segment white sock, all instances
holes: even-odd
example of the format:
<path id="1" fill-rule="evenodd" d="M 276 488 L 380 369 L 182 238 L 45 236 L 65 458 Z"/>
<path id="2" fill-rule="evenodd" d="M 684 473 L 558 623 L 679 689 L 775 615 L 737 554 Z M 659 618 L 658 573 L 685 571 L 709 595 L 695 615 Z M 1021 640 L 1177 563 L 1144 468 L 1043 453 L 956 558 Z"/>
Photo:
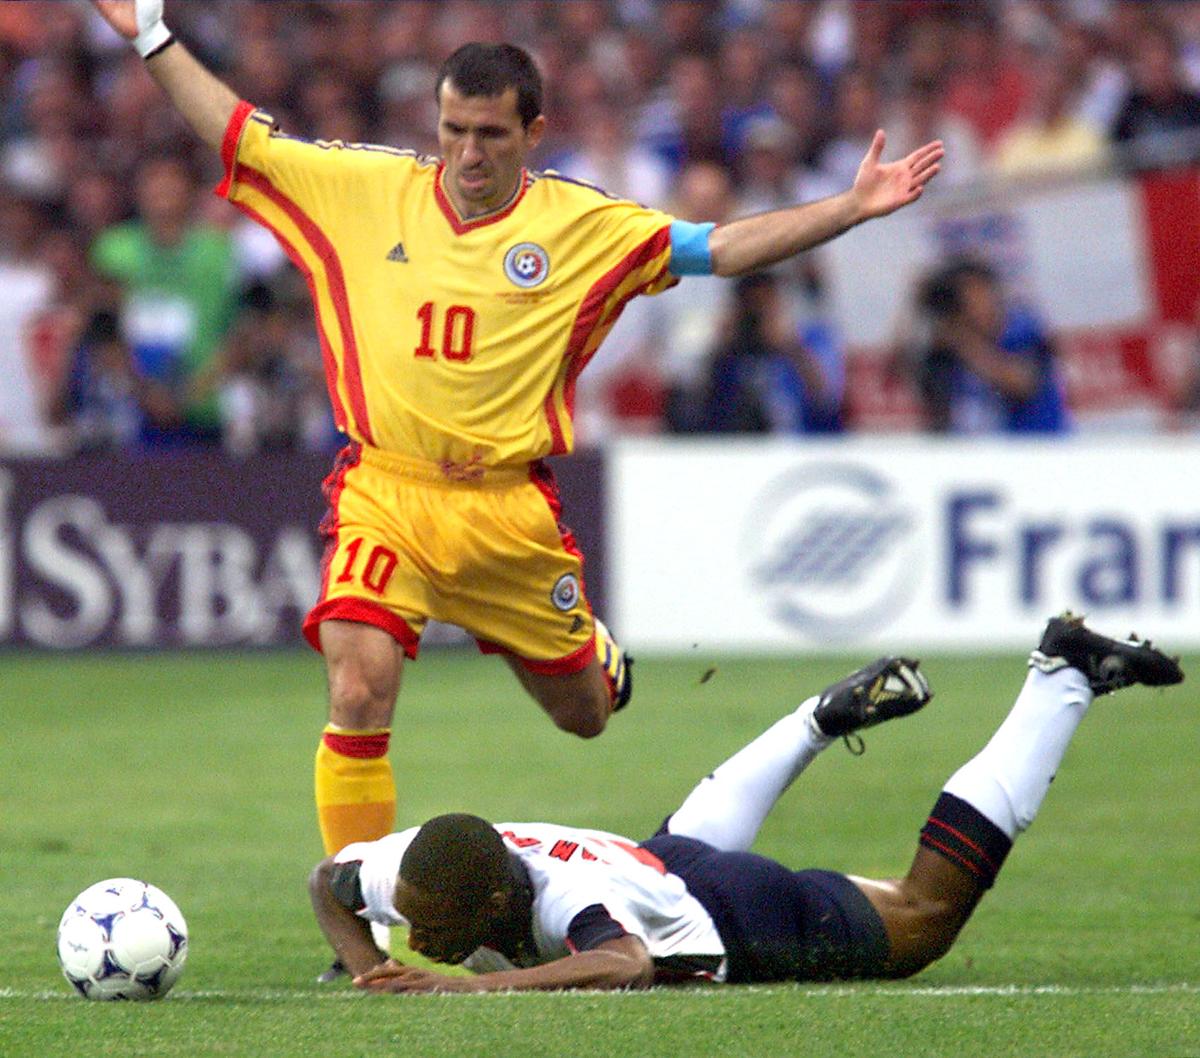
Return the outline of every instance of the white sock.
<path id="1" fill-rule="evenodd" d="M 797 710 L 783 718 L 724 763 L 698 784 L 668 822 L 668 833 L 697 838 L 726 851 L 744 851 L 749 849 L 767 815 L 782 794 L 801 772 L 833 739 L 818 733 L 811 715 L 819 699 L 816 695 L 806 700 Z"/>
<path id="2" fill-rule="evenodd" d="M 954 774 L 943 789 L 973 806 L 1011 839 L 1031 825 L 1077 727 L 1094 697 L 1085 677 L 1078 669 L 1067 667 L 1049 675 L 1032 668 L 1011 711 L 983 750 Z"/>

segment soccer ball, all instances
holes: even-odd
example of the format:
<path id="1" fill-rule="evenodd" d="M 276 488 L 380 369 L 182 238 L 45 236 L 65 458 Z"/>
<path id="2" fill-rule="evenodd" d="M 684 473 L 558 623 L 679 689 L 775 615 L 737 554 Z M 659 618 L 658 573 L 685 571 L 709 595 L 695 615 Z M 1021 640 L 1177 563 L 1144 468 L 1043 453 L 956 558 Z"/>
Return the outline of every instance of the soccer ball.
<path id="1" fill-rule="evenodd" d="M 57 951 L 63 974 L 84 998 L 95 1000 L 149 1000 L 163 997 L 178 979 L 185 964 L 188 948 L 187 925 L 177 905 L 157 887 L 135 879 L 115 878 L 96 883 L 79 894 L 66 909 L 58 926 Z"/>

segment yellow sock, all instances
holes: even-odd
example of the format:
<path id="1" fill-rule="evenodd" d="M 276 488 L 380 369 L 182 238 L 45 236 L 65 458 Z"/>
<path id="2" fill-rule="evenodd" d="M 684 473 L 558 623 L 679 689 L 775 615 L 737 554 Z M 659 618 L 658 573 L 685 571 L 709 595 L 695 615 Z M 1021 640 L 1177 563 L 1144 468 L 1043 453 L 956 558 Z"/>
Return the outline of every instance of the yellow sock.
<path id="1" fill-rule="evenodd" d="M 391 729 L 345 730 L 330 724 L 324 730 L 315 760 L 315 793 L 319 826 L 326 854 L 333 854 L 351 842 L 375 840 L 391 832 L 394 826 L 396 795 L 392 770 L 387 754 Z"/>

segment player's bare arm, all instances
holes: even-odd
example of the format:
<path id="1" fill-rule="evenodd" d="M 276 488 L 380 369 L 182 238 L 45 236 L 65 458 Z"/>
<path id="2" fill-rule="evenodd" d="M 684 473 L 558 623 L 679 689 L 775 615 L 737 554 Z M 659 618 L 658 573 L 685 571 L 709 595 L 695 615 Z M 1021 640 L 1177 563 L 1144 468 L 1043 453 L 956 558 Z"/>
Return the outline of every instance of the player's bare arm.
<path id="1" fill-rule="evenodd" d="M 603 943 L 594 948 L 531 968 L 489 973 L 471 977 L 451 976 L 391 960 L 355 977 L 354 985 L 367 991 L 395 993 L 461 992 L 485 992 L 527 990 L 551 991 L 577 989 L 597 989 L 648 988 L 653 981 L 653 964 L 645 946 L 637 937 L 626 935 Z"/>
<path id="2" fill-rule="evenodd" d="M 341 961 L 351 973 L 361 974 L 383 963 L 387 957 L 375 946 L 368 923 L 336 900 L 330 882 L 334 862 L 331 856 L 318 864 L 310 874 L 309 889 L 312 904 L 319 926 Z"/>
<path id="3" fill-rule="evenodd" d="M 146 60 L 147 70 L 168 96 L 183 118 L 207 145 L 219 152 L 228 125 L 240 98 L 226 85 L 206 68 L 180 43 L 174 40 L 163 21 L 163 0 L 91 0 L 99 12 L 114 29 L 133 44 Z"/>
<path id="4" fill-rule="evenodd" d="M 941 141 L 929 142 L 898 161 L 884 164 L 880 159 L 886 142 L 883 130 L 877 132 L 849 191 L 812 203 L 748 217 L 715 227 L 708 239 L 714 273 L 723 276 L 736 276 L 757 270 L 814 247 L 867 220 L 884 216 L 916 201 L 939 170 L 944 151 Z"/>

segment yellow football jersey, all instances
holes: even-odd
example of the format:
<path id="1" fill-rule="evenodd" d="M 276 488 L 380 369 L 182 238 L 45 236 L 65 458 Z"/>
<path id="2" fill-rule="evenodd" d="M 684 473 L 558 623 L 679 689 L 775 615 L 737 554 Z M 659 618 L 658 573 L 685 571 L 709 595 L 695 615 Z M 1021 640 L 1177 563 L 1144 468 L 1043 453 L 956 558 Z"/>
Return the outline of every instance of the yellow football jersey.
<path id="1" fill-rule="evenodd" d="M 223 151 L 227 177 L 217 191 L 273 232 L 310 284 L 337 426 L 352 439 L 393 453 L 459 470 L 523 463 L 573 449 L 572 411 L 575 380 L 632 296 L 662 292 L 676 282 L 669 267 L 671 217 L 554 173 L 525 172 L 512 201 L 492 214 L 464 221 L 442 189 L 442 164 L 435 158 L 387 147 L 295 139 L 280 132 L 270 117 L 243 102 L 230 123 Z"/>

